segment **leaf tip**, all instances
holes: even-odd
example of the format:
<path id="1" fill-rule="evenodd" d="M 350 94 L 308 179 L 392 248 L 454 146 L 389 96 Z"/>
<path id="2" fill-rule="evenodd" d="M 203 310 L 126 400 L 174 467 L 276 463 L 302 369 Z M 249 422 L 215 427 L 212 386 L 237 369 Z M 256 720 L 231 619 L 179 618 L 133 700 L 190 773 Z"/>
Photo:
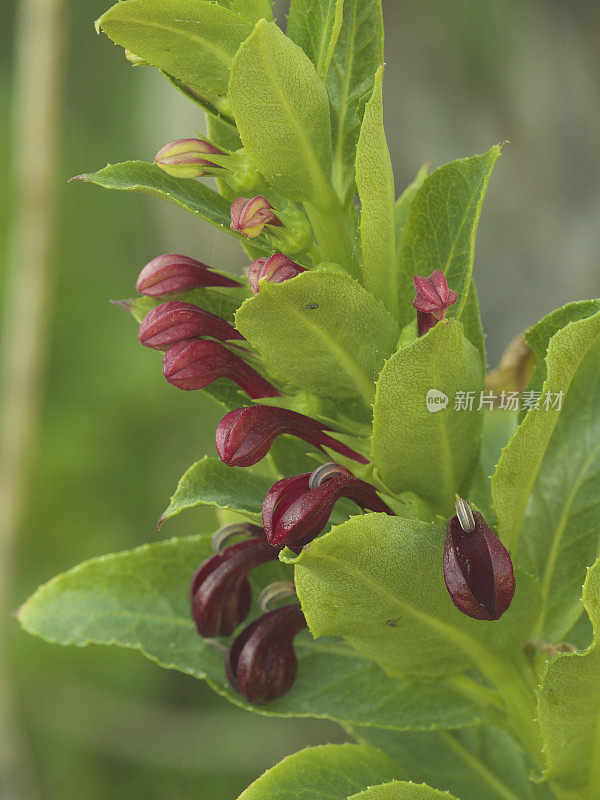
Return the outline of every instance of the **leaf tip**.
<path id="1" fill-rule="evenodd" d="M 90 180 L 88 174 L 83 174 L 77 175 L 70 178 L 69 178 L 67 182 L 80 181 L 86 182 Z"/>

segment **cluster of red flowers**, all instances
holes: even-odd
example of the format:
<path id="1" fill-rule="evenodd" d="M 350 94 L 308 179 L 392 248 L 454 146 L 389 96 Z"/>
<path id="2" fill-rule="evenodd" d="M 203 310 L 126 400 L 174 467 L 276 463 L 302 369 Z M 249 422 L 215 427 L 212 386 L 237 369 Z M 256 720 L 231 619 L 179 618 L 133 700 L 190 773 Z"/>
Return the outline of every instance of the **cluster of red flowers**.
<path id="1" fill-rule="evenodd" d="M 298 553 L 327 527 L 335 503 L 343 497 L 352 500 L 361 510 L 395 514 L 372 486 L 341 465 L 331 461 L 308 473 L 286 477 L 271 486 L 262 505 L 262 528 L 248 523 L 230 526 L 216 534 L 215 553 L 196 570 L 191 583 L 192 615 L 201 636 L 209 638 L 231 635 L 248 616 L 252 597 L 248 575 L 256 566 L 277 559 L 281 548 L 289 547 Z M 252 400 L 280 396 L 280 391 L 243 358 L 248 356 L 243 337 L 231 323 L 195 305 L 177 298 L 198 287 L 235 287 L 241 284 L 184 255 L 168 254 L 152 260 L 141 272 L 136 286 L 140 293 L 164 300 L 147 314 L 140 325 L 139 340 L 145 346 L 164 351 L 163 370 L 166 381 L 183 390 L 200 390 L 220 378 L 232 379 Z M 444 557 L 444 577 L 452 600 L 463 613 L 478 619 L 498 619 L 509 606 L 514 590 L 511 558 L 478 512 L 473 513 L 463 500 L 458 514 L 449 520 Z M 244 629 L 227 649 L 226 670 L 232 686 L 254 704 L 266 703 L 284 694 L 292 686 L 298 666 L 292 640 L 307 624 L 298 602 L 271 610 L 264 605 L 264 614 Z M 327 449 L 363 465 L 369 460 L 331 435 L 332 430 L 316 420 L 285 408 L 257 403 L 229 411 L 217 425 L 215 441 L 219 457 L 227 466 L 250 467 L 266 456 L 276 438 L 283 434 L 297 437 L 325 454 Z M 458 296 L 449 289 L 444 274 L 437 269 L 429 278 L 414 277 L 419 336 L 443 318 Z M 239 198 L 231 205 L 232 229 L 250 237 L 258 236 L 265 226 L 280 224 L 265 197 Z M 253 262 L 248 272 L 252 292 L 259 293 L 261 279 L 277 283 L 294 277 L 306 269 L 279 252 Z M 243 534 L 244 540 L 224 547 L 231 537 Z"/>

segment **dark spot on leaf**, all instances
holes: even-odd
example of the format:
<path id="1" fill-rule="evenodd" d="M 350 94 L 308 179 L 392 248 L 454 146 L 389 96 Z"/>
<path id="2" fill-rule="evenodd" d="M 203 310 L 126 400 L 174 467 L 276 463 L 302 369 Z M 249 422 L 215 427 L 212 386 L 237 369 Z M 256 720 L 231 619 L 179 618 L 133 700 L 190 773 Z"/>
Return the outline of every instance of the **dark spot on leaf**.
<path id="1" fill-rule="evenodd" d="M 307 304 L 304 308 L 304 310 L 314 310 L 319 308 L 319 304 L 317 303 L 309 303 L 311 304 Z"/>
<path id="2" fill-rule="evenodd" d="M 391 627 L 397 627 L 400 619 L 398 616 L 397 618 L 393 618 L 386 621 L 386 625 L 390 626 Z"/>

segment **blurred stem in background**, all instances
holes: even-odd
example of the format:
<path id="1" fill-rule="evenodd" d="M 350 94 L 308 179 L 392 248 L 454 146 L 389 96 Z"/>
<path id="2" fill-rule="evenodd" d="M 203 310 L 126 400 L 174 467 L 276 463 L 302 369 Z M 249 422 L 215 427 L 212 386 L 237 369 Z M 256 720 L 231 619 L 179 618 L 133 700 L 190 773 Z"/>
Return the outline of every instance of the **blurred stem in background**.
<path id="1" fill-rule="evenodd" d="M 21 0 L 18 6 L 13 96 L 12 179 L 14 198 L 7 266 L 7 287 L 0 359 L 0 372 L 3 376 L 0 411 L 0 617 L 0 774 L 0 795 L 7 800 L 33 800 L 36 796 L 32 764 L 24 737 L 20 734 L 3 644 L 12 595 L 15 543 L 22 517 L 32 451 L 34 447 L 47 358 L 48 319 L 52 293 L 52 254 L 55 228 L 56 180 L 60 120 L 62 116 L 62 73 L 64 46 L 64 0 Z"/>

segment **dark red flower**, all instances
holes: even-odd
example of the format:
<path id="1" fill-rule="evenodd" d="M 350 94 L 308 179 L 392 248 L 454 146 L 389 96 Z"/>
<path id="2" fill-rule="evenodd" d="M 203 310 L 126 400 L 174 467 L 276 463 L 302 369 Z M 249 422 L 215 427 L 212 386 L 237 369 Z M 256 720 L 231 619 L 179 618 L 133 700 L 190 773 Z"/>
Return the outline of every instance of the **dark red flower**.
<path id="1" fill-rule="evenodd" d="M 171 253 L 158 256 L 147 264 L 140 273 L 136 285 L 136 290 L 141 294 L 153 297 L 166 296 L 172 294 L 184 294 L 195 288 L 216 286 L 231 287 L 242 286 L 238 282 L 214 272 L 205 264 L 187 256 Z"/>
<path id="2" fill-rule="evenodd" d="M 166 380 L 176 387 L 187 391 L 198 390 L 206 387 L 219 378 L 230 378 L 253 399 L 280 396 L 279 391 L 257 372 L 239 357 L 218 342 L 210 340 L 189 340 L 179 342 L 168 349 L 163 360 L 163 373 Z"/>
<path id="3" fill-rule="evenodd" d="M 440 320 L 445 318 L 448 307 L 457 302 L 457 293 L 449 289 L 446 277 L 442 271 L 438 269 L 431 273 L 429 278 L 415 276 L 413 280 L 415 291 L 415 298 L 413 305 L 417 311 L 417 316 L 419 336 L 423 335 Z"/>
<path id="4" fill-rule="evenodd" d="M 488 526 L 480 513 L 473 510 L 472 517 L 473 530 L 464 530 L 458 515 L 454 515 L 448 522 L 443 561 L 443 572 L 446 585 L 452 601 L 461 612 L 472 618 L 482 620 L 498 620 L 510 606 L 515 590 L 515 579 L 510 555 L 492 529 Z M 472 526 L 463 522 L 467 528 Z"/>
<path id="5" fill-rule="evenodd" d="M 362 509 L 394 515 L 393 511 L 379 498 L 374 487 L 368 483 L 355 477 L 350 471 L 339 465 L 324 465 L 313 472 L 285 478 L 275 483 L 269 490 L 263 503 L 262 514 L 263 526 L 269 542 L 276 547 L 288 546 L 295 549 L 306 544 L 317 536 L 326 525 L 336 502 L 343 497 L 351 499 Z M 316 472 L 322 476 L 316 481 L 310 481 Z"/>
<path id="6" fill-rule="evenodd" d="M 142 321 L 139 331 L 138 338 L 141 344 L 159 350 L 166 350 L 177 342 L 198 337 L 210 337 L 224 341 L 245 339 L 233 326 L 221 318 L 190 303 L 177 300 L 173 300 L 162 303 L 151 310 Z"/>
<path id="7" fill-rule="evenodd" d="M 257 705 L 262 705 L 284 695 L 292 687 L 297 671 L 297 659 L 293 646 L 294 637 L 306 627 L 306 620 L 299 605 L 293 604 L 273 610 L 254 621 L 238 635 L 232 644 L 226 656 L 226 671 L 227 677 L 233 688 L 245 697 L 248 702 Z"/>
<path id="8" fill-rule="evenodd" d="M 255 537 L 239 542 L 212 556 L 199 567 L 192 578 L 190 592 L 193 618 L 200 634 L 205 637 L 229 636 L 247 616 L 251 602 L 251 590 L 247 577 L 249 572 L 258 565 L 277 558 L 277 551 L 263 538 Z"/>
<path id="9" fill-rule="evenodd" d="M 217 451 L 222 461 L 231 466 L 249 466 L 256 463 L 266 456 L 275 439 L 282 434 L 292 435 L 304 440 L 323 452 L 325 446 L 338 453 L 361 463 L 368 463 L 368 459 L 331 437 L 325 431 L 330 430 L 317 421 L 296 412 L 272 406 L 256 405 L 234 410 L 225 415 L 217 427 L 215 439 Z"/>
<path id="10" fill-rule="evenodd" d="M 252 293 L 259 293 L 259 280 L 265 280 L 272 283 L 280 283 L 296 276 L 302 272 L 306 271 L 305 268 L 295 262 L 287 256 L 281 253 L 277 253 L 269 257 L 262 257 L 254 260 L 251 264 L 248 271 L 248 277 Z"/>

